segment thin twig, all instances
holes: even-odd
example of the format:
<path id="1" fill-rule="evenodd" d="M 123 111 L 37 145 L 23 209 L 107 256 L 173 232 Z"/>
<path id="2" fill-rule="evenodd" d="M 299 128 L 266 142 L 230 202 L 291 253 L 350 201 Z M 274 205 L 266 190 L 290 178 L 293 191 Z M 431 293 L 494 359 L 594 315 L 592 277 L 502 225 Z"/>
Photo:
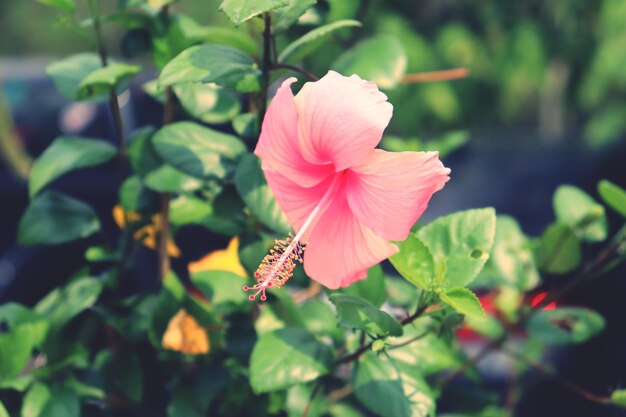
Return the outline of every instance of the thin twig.
<path id="1" fill-rule="evenodd" d="M 614 235 L 607 247 L 603 250 L 577 274 L 569 280 L 567 284 L 559 290 L 545 297 L 532 311 L 537 311 L 557 300 L 570 291 L 582 283 L 589 279 L 596 277 L 597 275 L 594 271 L 600 267 L 612 257 L 620 252 L 626 238 L 626 224 Z M 614 267 L 618 264 L 613 264 L 612 267 Z"/>
<path id="2" fill-rule="evenodd" d="M 429 334 L 429 333 L 433 330 L 429 329 L 427 330 L 421 334 L 414 337 L 404 342 L 400 343 L 387 347 L 387 350 L 391 350 L 400 348 L 408 345 L 423 338 Z"/>
<path id="3" fill-rule="evenodd" d="M 127 155 L 126 144 L 120 108 L 116 90 L 113 85 L 109 90 L 109 106 L 113 120 L 118 143 L 118 171 L 121 181 L 125 180 L 127 176 L 127 168 L 126 163 Z M 94 29 L 96 40 L 96 44 L 102 67 L 108 67 L 108 57 L 103 38 L 101 28 L 100 18 L 97 5 L 97 0 L 90 0 L 88 2 L 94 25 Z"/>
<path id="4" fill-rule="evenodd" d="M 469 70 L 466 68 L 457 68 L 453 69 L 428 72 L 414 73 L 405 75 L 402 81 L 404 84 L 423 83 L 435 82 L 466 78 L 469 74 Z"/>
<path id="5" fill-rule="evenodd" d="M 612 404 L 611 398 L 591 393 L 573 382 L 567 379 L 551 368 L 543 364 L 532 361 L 521 354 L 512 350 L 504 348 L 500 350 L 512 358 L 533 369 L 556 380 L 569 389 L 588 400 L 596 403 L 608 405 Z"/>
<path id="6" fill-rule="evenodd" d="M 303 409 L 302 417 L 307 417 L 313 402 L 318 392 L 321 387 L 321 379 L 318 379 L 312 391 L 307 404 L 304 410 Z"/>
<path id="7" fill-rule="evenodd" d="M 333 391 L 328 394 L 328 400 L 332 402 L 335 402 L 340 400 L 351 394 L 353 391 L 352 387 L 349 383 L 348 385 Z"/>
<path id="8" fill-rule="evenodd" d="M 374 340 L 364 345 L 361 345 L 356 351 L 350 354 L 344 356 L 340 358 L 335 362 L 335 366 L 342 364 L 349 363 L 356 360 L 366 352 L 372 347 Z M 400 322 L 402 326 L 408 325 L 421 316 L 427 309 L 427 305 L 421 305 L 421 304 L 413 315 L 407 317 Z"/>
<path id="9" fill-rule="evenodd" d="M 270 72 L 272 67 L 271 56 L 272 35 L 271 32 L 271 13 L 265 13 L 263 17 L 264 21 L 263 40 L 263 53 L 261 66 L 262 72 L 261 77 L 262 83 L 261 99 L 259 115 L 259 125 L 263 121 L 267 107 L 267 103 L 270 80 Z"/>
<path id="10" fill-rule="evenodd" d="M 299 73 L 304 75 L 310 79 L 312 81 L 318 81 L 319 77 L 316 76 L 310 72 L 304 69 L 297 66 L 283 63 L 275 63 L 271 66 L 273 70 L 284 69 Z"/>
<path id="11" fill-rule="evenodd" d="M 488 354 L 502 345 L 506 339 L 506 334 L 496 339 L 493 339 L 486 345 L 474 356 L 468 359 L 457 369 L 452 373 L 439 380 L 436 384 L 437 388 L 440 390 L 463 374 L 471 367 L 479 362 Z"/>

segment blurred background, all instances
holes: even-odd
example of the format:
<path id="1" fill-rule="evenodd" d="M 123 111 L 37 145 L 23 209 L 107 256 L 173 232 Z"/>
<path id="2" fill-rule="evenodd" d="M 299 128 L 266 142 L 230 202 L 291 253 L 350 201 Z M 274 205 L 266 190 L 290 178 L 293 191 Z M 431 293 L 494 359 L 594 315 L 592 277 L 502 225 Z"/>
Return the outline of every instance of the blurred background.
<path id="1" fill-rule="evenodd" d="M 299 20 L 299 25 L 278 38 L 279 50 L 315 25 L 345 18 L 364 21 L 363 29 L 343 33 L 299 64 L 320 77 L 330 68 L 346 68 L 337 58 L 345 50 L 361 42 L 375 58 L 406 69 L 407 76 L 397 85 L 380 83 L 394 107 L 394 117 L 382 145 L 393 150 L 438 149 L 452 172 L 452 181 L 434 199 L 426 219 L 462 209 L 491 206 L 518 219 L 524 231 L 537 236 L 553 219 L 552 196 L 558 184 L 574 184 L 594 195 L 597 182 L 604 178 L 626 187 L 626 0 L 520 0 L 515 2 L 439 0 L 322 0 Z M 61 96 L 46 74 L 46 65 L 69 54 L 95 50 L 95 40 L 86 25 L 87 9 L 81 1 L 73 16 L 62 16 L 34 0 L 0 2 L 0 303 L 12 299 L 31 305 L 71 273 L 90 243 L 82 241 L 48 248 L 21 248 L 15 243 L 18 222 L 28 202 L 26 178 L 32 158 L 37 156 L 59 135 L 78 135 L 105 138 L 114 143 L 114 131 L 106 104 L 95 102 L 71 102 Z M 626 382 L 626 340 L 623 323 L 626 286 L 623 267 L 604 278 L 601 284 L 583 287 L 564 302 L 591 307 L 607 317 L 607 330 L 590 344 L 555 352 L 554 360 L 563 374 L 594 392 L 604 392 Z M 113 164 L 65 176 L 53 186 L 87 201 L 97 209 L 103 222 L 103 234 L 92 239 L 116 239 L 117 228 L 110 214 L 118 196 Z M 588 403 L 549 380 L 537 379 L 519 405 L 519 416 L 624 416 L 624 412 Z M 160 125 L 160 105 L 144 92 L 142 84 L 154 78 L 158 70 L 146 70 L 119 94 L 125 128 L 130 132 L 144 125 Z M 118 25 L 105 25 L 105 38 L 111 55 L 127 61 L 148 64 L 149 40 L 140 28 L 127 30 Z M 231 27 L 226 18 L 217 11 L 219 1 L 180 0 L 174 7 L 204 25 Z M 465 67 L 470 76 L 459 80 L 427 83 L 413 82 L 409 74 Z M 202 252 L 182 251 L 196 257 L 213 248 L 225 247 L 226 237 L 186 234 L 179 243 L 190 248 L 202 241 Z M 115 8 L 115 2 L 101 2 L 103 16 Z M 377 77 L 359 69 L 358 60 L 351 68 L 366 78 Z M 241 28 L 252 37 L 258 36 L 258 27 Z M 619 225 L 619 219 L 608 214 L 613 232 Z M 217 127 L 230 131 L 230 122 Z"/>

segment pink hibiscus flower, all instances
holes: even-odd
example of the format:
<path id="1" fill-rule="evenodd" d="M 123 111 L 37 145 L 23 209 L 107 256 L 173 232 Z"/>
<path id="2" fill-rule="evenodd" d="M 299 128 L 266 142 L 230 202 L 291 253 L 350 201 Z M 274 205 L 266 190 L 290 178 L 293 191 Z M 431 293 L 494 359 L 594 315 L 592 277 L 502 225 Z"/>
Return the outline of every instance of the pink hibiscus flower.
<path id="1" fill-rule="evenodd" d="M 392 106 L 377 86 L 356 76 L 346 77 L 331 71 L 319 81 L 306 83 L 294 98 L 290 85 L 297 79 L 291 78 L 283 82 L 270 105 L 262 125 L 262 131 L 255 153 L 262 160 L 262 167 L 270 188 L 297 234 L 282 241 L 266 256 L 255 274 L 257 283 L 252 287 L 244 286 L 245 291 L 256 291 L 248 297 L 253 300 L 261 293 L 261 300 L 266 300 L 265 289 L 282 286 L 292 275 L 296 262 L 302 262 L 305 245 L 304 268 L 308 276 L 331 289 L 347 286 L 366 277 L 369 268 L 399 251 L 390 241 L 405 240 L 412 227 L 424 211 L 431 196 L 448 182 L 450 170 L 441 163 L 436 152 L 391 152 L 375 149 L 392 115 Z"/>

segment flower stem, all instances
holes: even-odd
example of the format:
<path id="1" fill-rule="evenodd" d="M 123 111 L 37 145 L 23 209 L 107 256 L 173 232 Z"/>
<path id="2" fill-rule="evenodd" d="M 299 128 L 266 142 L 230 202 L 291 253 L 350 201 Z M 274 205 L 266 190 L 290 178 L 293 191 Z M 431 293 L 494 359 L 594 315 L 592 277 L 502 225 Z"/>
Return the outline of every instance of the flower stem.
<path id="1" fill-rule="evenodd" d="M 317 81 L 320 79 L 319 78 L 310 72 L 304 69 L 297 66 L 292 65 L 283 63 L 275 63 L 271 66 L 273 70 L 284 69 L 303 74 L 307 77 L 312 81 Z"/>

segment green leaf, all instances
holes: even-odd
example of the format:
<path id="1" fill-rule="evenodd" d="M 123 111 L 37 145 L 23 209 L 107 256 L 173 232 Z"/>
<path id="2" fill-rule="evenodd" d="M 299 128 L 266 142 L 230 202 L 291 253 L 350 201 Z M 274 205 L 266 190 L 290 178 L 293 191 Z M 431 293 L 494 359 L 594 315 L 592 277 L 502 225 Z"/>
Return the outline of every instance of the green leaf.
<path id="1" fill-rule="evenodd" d="M 259 339 L 252 352 L 250 363 L 250 383 L 255 394 L 279 390 L 295 385 L 311 381 L 330 372 L 332 364 L 333 356 L 331 349 L 314 338 L 312 334 L 301 328 L 284 328 L 265 334 Z"/>
<path id="2" fill-rule="evenodd" d="M 48 183 L 68 172 L 79 169 L 98 165 L 107 161 L 114 157 L 117 152 L 116 148 L 112 145 L 102 140 L 72 137 L 59 137 L 51 144 L 33 164 L 29 178 L 29 194 L 31 198 Z"/>
<path id="3" fill-rule="evenodd" d="M 35 383 L 28 391 L 24 397 L 21 412 L 21 417 L 38 417 L 42 416 L 47 403 L 52 397 L 50 390 L 47 386 L 41 383 Z"/>
<path id="4" fill-rule="evenodd" d="M 391 35 L 379 35 L 359 43 L 354 47 L 344 52 L 330 67 L 343 75 L 349 75 L 356 74 L 365 79 L 376 82 L 380 88 L 388 89 L 393 88 L 401 81 L 405 74 L 407 66 L 407 55 L 401 42 L 395 37 Z"/>
<path id="5" fill-rule="evenodd" d="M 242 0 L 223 0 L 219 7 L 220 10 L 227 16 L 234 26 L 238 26 L 242 23 L 254 17 L 288 5 L 290 0 L 258 0 L 254 1 Z"/>
<path id="6" fill-rule="evenodd" d="M 329 298 L 332 303 L 336 306 L 339 325 L 349 329 L 358 329 L 363 330 L 370 334 L 374 334 L 380 336 L 400 336 L 403 332 L 401 324 L 395 318 L 386 312 L 380 310 L 364 299 L 348 294 L 332 294 Z"/>
<path id="7" fill-rule="evenodd" d="M 339 293 L 348 294 L 362 298 L 373 304 L 374 306 L 379 307 L 385 302 L 386 294 L 384 271 L 381 265 L 379 263 L 368 269 L 367 278 L 358 281 L 345 288 L 337 290 Z"/>
<path id="8" fill-rule="evenodd" d="M 151 195 L 148 189 L 144 187 L 140 177 L 136 176 L 131 176 L 123 182 L 119 190 L 119 198 L 120 204 L 125 211 L 132 211 L 136 212 L 148 208 L 150 204 L 150 199 Z"/>
<path id="9" fill-rule="evenodd" d="M 560 345 L 585 342 L 592 338 L 603 330 L 605 326 L 605 319 L 599 314 L 591 310 L 584 308 L 568 307 L 566 308 L 558 308 L 554 310 L 541 310 L 534 313 L 528 322 L 527 331 L 533 336 L 547 343 L 551 344 Z"/>
<path id="10" fill-rule="evenodd" d="M 444 291 L 439 294 L 441 300 L 457 311 L 465 315 L 474 319 L 485 320 L 485 314 L 479 300 L 473 292 L 465 288 L 459 287 L 454 288 L 451 288 Z"/>
<path id="11" fill-rule="evenodd" d="M 41 3 L 57 9 L 64 12 L 68 13 L 72 13 L 75 9 L 75 5 L 73 0 L 37 0 Z"/>
<path id="12" fill-rule="evenodd" d="M 496 231 L 492 254 L 491 261 L 500 278 L 506 283 L 524 291 L 534 288 L 539 282 L 540 278 L 536 267 L 532 250 L 530 243 L 521 230 L 519 225 L 515 219 L 509 216 L 498 216 L 496 223 Z"/>
<path id="13" fill-rule="evenodd" d="M 241 137 L 245 139 L 252 139 L 256 137 L 258 133 L 257 128 L 258 118 L 256 114 L 252 113 L 245 113 L 237 115 L 233 120 L 232 124 L 234 131 Z"/>
<path id="14" fill-rule="evenodd" d="M 84 78 L 97 69 L 101 68 L 101 62 L 97 54 L 91 53 L 82 53 L 80 54 L 72 55 L 59 61 L 51 63 L 46 69 L 47 74 L 51 77 L 56 87 L 62 95 L 71 100 L 74 100 L 78 98 L 79 85 Z M 109 95 L 101 97 L 105 99 Z"/>
<path id="15" fill-rule="evenodd" d="M 289 5 L 275 12 L 273 17 L 272 32 L 275 36 L 276 35 L 286 30 L 293 25 L 304 12 L 317 3 L 317 0 L 290 0 Z"/>
<path id="16" fill-rule="evenodd" d="M 153 143 L 157 152 L 163 160 L 177 169 L 196 178 L 224 178 L 234 171 L 237 161 L 246 151 L 245 145 L 236 137 L 207 128 L 191 122 L 178 122 L 161 128 L 154 136 Z"/>
<path id="17" fill-rule="evenodd" d="M 82 202 L 68 196 L 52 191 L 47 191 L 36 196 L 29 204 L 18 226 L 18 242 L 23 246 L 40 245 L 50 245 L 59 244 L 86 237 L 100 230 L 100 223 L 97 215 L 91 207 Z"/>
<path id="18" fill-rule="evenodd" d="M 207 85 L 198 83 L 185 83 L 174 86 L 174 91 L 184 109 L 192 116 L 206 123 L 213 124 L 217 124 L 224 123 L 233 119 L 241 111 L 241 104 L 239 98 L 230 90 L 216 86 L 212 84 Z"/>
<path id="19" fill-rule="evenodd" d="M 296 63 L 312 53 L 325 43 L 334 32 L 343 28 L 350 27 L 360 27 L 363 25 L 359 22 L 354 20 L 340 20 L 315 29 L 302 36 L 287 46 L 278 57 L 278 62 L 283 63 Z"/>
<path id="20" fill-rule="evenodd" d="M 412 370 L 407 372 L 400 372 L 398 365 L 377 356 L 372 352 L 368 352 L 359 360 L 354 368 L 352 379 L 353 390 L 358 400 L 371 411 L 382 417 L 426 417 L 434 414 L 434 401 L 428 385 Z"/>
<path id="21" fill-rule="evenodd" d="M 35 311 L 48 318 L 52 325 L 56 327 L 60 327 L 77 315 L 95 304 L 102 290 L 102 283 L 97 279 L 89 277 L 86 277 L 75 280 L 64 287 L 55 289 L 40 301 L 35 307 Z"/>
<path id="22" fill-rule="evenodd" d="M 312 384 L 307 385 L 297 385 L 288 389 L 285 407 L 287 413 L 287 417 L 300 417 L 305 414 L 308 417 L 323 417 L 328 406 L 328 401 L 325 396 L 318 394 L 312 397 L 312 393 L 314 388 Z"/>
<path id="23" fill-rule="evenodd" d="M 237 169 L 235 177 L 235 183 L 237 190 L 249 209 L 258 219 L 262 223 L 268 227 L 282 234 L 286 234 L 291 233 L 292 229 L 287 218 L 275 199 L 266 181 L 258 158 L 252 154 L 247 154 L 242 157 Z"/>
<path id="24" fill-rule="evenodd" d="M 69 389 L 64 387 L 52 387 L 49 398 L 44 408 L 38 417 L 80 417 L 80 400 L 76 393 Z"/>
<path id="25" fill-rule="evenodd" d="M 581 248 L 580 243 L 574 231 L 570 226 L 559 223 L 554 223 L 545 230 L 540 240 L 537 252 L 537 261 L 541 270 L 553 274 L 564 274 L 572 271 L 580 264 L 581 258 Z"/>
<path id="26" fill-rule="evenodd" d="M 188 224 L 202 224 L 205 218 L 213 213 L 213 208 L 209 203 L 199 198 L 189 195 L 181 195 L 170 201 L 170 222 L 175 226 L 182 226 Z"/>
<path id="27" fill-rule="evenodd" d="M 240 306 L 249 304 L 249 300 L 242 291 L 243 286 L 249 283 L 247 279 L 231 272 L 214 270 L 207 270 L 209 271 L 191 272 L 190 277 L 192 282 L 207 298 L 218 311 L 228 311 L 232 309 L 239 309 Z"/>
<path id="28" fill-rule="evenodd" d="M 611 182 L 607 180 L 601 180 L 598 185 L 598 192 L 606 204 L 614 210 L 624 217 L 626 217 L 626 190 Z"/>
<path id="29" fill-rule="evenodd" d="M 579 234 L 581 238 L 590 241 L 602 241 L 607 238 L 608 228 L 604 207 L 599 204 L 585 192 L 576 187 L 568 185 L 561 185 L 556 191 L 554 195 L 553 204 L 557 220 L 562 223 L 569 225 Z"/>
<path id="30" fill-rule="evenodd" d="M 395 268 L 405 279 L 423 290 L 428 291 L 433 289 L 435 274 L 435 270 L 433 257 L 428 248 L 416 235 L 410 234 L 405 241 L 396 243 L 399 249 L 398 253 L 389 258 L 390 261 Z"/>
<path id="31" fill-rule="evenodd" d="M 231 28 L 215 27 L 204 27 L 204 42 L 211 44 L 217 44 L 224 45 L 239 49 L 243 52 L 251 55 L 255 55 L 258 49 L 257 42 L 248 35 L 245 30 L 236 30 Z"/>
<path id="32" fill-rule="evenodd" d="M 159 85 L 166 86 L 175 84 L 193 82 L 214 83 L 229 87 L 235 87 L 238 81 L 247 75 L 251 75 L 257 72 L 255 64 L 251 57 L 237 49 L 221 45 L 214 45 L 206 44 L 191 47 L 183 51 L 168 63 L 163 69 L 159 77 Z"/>
<path id="33" fill-rule="evenodd" d="M 8 412 L 0 400 L 0 417 L 10 417 L 9 413 Z"/>
<path id="34" fill-rule="evenodd" d="M 23 306 L 16 303 L 6 303 L 0 307 L 0 323 L 8 327 L 8 331 L 0 334 L 0 379 L 8 379 L 16 377 L 22 370 L 31 356 L 32 349 L 42 344 L 49 330 L 49 324 L 46 318 L 31 310 Z"/>
<path id="35" fill-rule="evenodd" d="M 112 88 L 114 88 L 126 81 L 141 70 L 141 66 L 118 63 L 110 63 L 108 66 L 97 69 L 90 73 L 82 80 L 78 86 L 77 97 L 80 100 L 89 98 L 93 96 L 97 96 L 107 92 Z"/>
<path id="36" fill-rule="evenodd" d="M 626 408 L 626 389 L 619 389 L 614 391 L 613 391 L 611 395 L 611 403 L 616 406 Z"/>
<path id="37" fill-rule="evenodd" d="M 435 274 L 436 278 L 442 273 L 440 264 L 445 265 L 446 270 L 443 288 L 462 287 L 469 285 L 482 269 L 489 256 L 494 241 L 496 218 L 494 208 L 486 208 L 463 211 L 439 218 L 418 231 L 417 235 L 420 239 L 429 249 L 435 261 Z"/>
<path id="38" fill-rule="evenodd" d="M 133 133 L 130 138 L 127 151 L 129 162 L 135 173 L 142 178 L 152 171 L 160 167 L 163 163 L 161 159 L 156 152 L 152 143 L 152 137 L 156 131 L 151 126 L 138 130 Z"/>
<path id="39" fill-rule="evenodd" d="M 202 181 L 186 174 L 168 165 L 163 165 L 147 174 L 144 180 L 146 186 L 154 191 L 162 193 L 183 192 L 188 192 L 197 190 L 202 187 Z"/>

